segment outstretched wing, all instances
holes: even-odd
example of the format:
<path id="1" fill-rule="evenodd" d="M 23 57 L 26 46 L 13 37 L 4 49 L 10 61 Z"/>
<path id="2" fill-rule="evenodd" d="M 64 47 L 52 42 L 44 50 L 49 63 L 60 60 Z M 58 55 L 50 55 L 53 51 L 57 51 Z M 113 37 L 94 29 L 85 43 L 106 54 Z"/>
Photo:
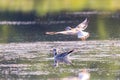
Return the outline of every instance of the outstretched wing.
<path id="1" fill-rule="evenodd" d="M 87 18 L 83 21 L 83 22 L 76 26 L 76 28 L 80 28 L 81 30 L 85 30 L 87 28 L 88 24 L 88 22 L 89 22 Z"/>
<path id="2" fill-rule="evenodd" d="M 57 57 L 64 57 L 73 52 L 74 50 L 75 49 L 71 50 L 71 51 L 59 54 L 58 55 Z"/>
<path id="3" fill-rule="evenodd" d="M 71 35 L 77 34 L 76 33 L 76 31 L 75 31 L 71 29 L 71 30 L 64 31 L 52 32 L 46 32 L 45 34 L 53 35 L 58 34 Z"/>

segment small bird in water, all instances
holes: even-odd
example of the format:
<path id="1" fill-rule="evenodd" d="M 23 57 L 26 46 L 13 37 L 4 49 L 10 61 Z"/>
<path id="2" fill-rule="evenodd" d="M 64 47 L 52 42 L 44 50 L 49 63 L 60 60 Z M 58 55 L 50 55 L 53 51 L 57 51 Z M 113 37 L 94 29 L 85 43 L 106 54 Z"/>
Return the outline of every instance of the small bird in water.
<path id="1" fill-rule="evenodd" d="M 55 49 L 53 49 L 54 57 L 54 66 L 58 66 L 58 65 L 59 62 L 63 62 L 67 64 L 71 64 L 72 66 L 72 63 L 69 58 L 69 54 L 73 52 L 75 50 L 72 50 L 68 52 L 61 53 L 57 54 L 57 50 Z"/>
<path id="2" fill-rule="evenodd" d="M 78 75 L 79 80 L 90 80 L 90 74 L 86 69 L 82 69 L 82 70 Z"/>
<path id="3" fill-rule="evenodd" d="M 91 35 L 89 33 L 84 31 L 87 27 L 88 26 L 88 22 L 89 22 L 87 18 L 85 20 L 74 28 L 69 27 L 69 26 L 65 28 L 65 31 L 51 32 L 46 32 L 46 34 L 53 35 L 57 34 L 70 35 L 77 35 L 77 37 L 81 39 L 83 41 L 84 41 Z"/>

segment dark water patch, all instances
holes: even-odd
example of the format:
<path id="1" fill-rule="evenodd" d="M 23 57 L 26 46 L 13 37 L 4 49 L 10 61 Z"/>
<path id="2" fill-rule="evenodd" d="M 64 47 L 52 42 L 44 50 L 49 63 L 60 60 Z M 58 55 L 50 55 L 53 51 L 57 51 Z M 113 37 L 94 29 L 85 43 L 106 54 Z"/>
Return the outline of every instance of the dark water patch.
<path id="1" fill-rule="evenodd" d="M 84 31 L 86 31 L 90 33 L 90 38 L 89 36 L 88 40 L 119 40 L 120 37 L 119 32 L 120 34 L 119 28 L 120 22 L 119 24 L 120 19 L 119 16 L 119 12 L 117 13 L 104 13 L 95 11 L 95 14 L 87 14 L 88 13 L 90 12 L 85 12 L 86 14 L 80 14 L 83 12 L 76 12 L 77 14 L 72 13 L 72 12 L 68 14 L 68 13 L 50 14 L 47 15 L 42 17 L 36 17 L 34 16 L 30 19 L 25 17 L 25 19 L 22 13 L 20 17 L 24 19 L 26 20 L 24 20 L 17 18 L 19 20 L 13 19 L 1 19 L 0 24 L 0 42 L 2 43 L 19 42 L 30 42 L 47 41 L 79 41 L 81 40 L 76 37 L 78 36 L 74 36 L 58 35 L 47 35 L 44 33 L 51 31 L 60 31 L 64 30 L 67 26 L 75 27 L 80 23 L 86 18 L 88 18 L 89 22 L 88 28 Z M 12 13 L 8 15 L 8 18 L 14 16 L 14 17 L 17 15 L 13 16 Z M 26 17 L 29 17 L 33 14 L 31 14 Z M 25 16 L 28 14 L 26 12 Z M 6 16 L 2 16 L 3 18 Z M 18 13 L 17 17 L 19 15 Z"/>

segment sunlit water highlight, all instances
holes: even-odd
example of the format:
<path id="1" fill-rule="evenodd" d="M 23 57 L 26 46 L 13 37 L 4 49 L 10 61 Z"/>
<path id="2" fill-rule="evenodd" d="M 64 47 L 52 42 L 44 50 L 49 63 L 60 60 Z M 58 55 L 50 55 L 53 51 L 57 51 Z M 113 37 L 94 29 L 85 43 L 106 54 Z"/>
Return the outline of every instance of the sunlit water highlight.
<path id="1" fill-rule="evenodd" d="M 13 80 L 14 79 L 19 79 L 24 80 L 22 79 L 29 80 L 69 80 L 70 78 L 73 79 L 78 79 L 78 74 L 81 69 L 86 68 L 88 69 L 91 75 L 91 79 L 89 80 L 119 80 L 120 78 L 120 61 L 119 63 L 120 57 L 120 41 L 105 40 L 103 41 L 83 41 L 85 42 L 79 41 L 65 41 L 43 42 L 23 43 L 6 43 L 0 44 L 0 75 L 1 79 Z M 74 66 L 64 64 L 60 64 L 59 67 L 55 68 L 53 66 L 53 58 L 52 49 L 55 48 L 56 48 L 60 51 L 58 52 L 63 52 L 68 51 L 72 49 L 75 49 L 75 53 L 74 51 L 73 54 L 70 55 L 70 59 L 71 59 L 74 65 Z"/>

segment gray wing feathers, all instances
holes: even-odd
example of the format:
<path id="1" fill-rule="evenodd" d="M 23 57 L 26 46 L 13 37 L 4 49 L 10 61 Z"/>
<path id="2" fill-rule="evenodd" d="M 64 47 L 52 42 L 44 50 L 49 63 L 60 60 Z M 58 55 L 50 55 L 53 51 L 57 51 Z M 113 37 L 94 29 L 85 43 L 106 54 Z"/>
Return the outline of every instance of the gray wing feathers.
<path id="1" fill-rule="evenodd" d="M 87 28 L 88 24 L 88 22 L 89 22 L 87 18 L 85 20 L 77 26 L 75 27 L 77 28 L 81 28 L 81 30 L 85 30 Z"/>
<path id="2" fill-rule="evenodd" d="M 64 57 L 73 52 L 75 50 L 71 50 L 71 51 L 63 53 L 57 55 L 57 57 Z"/>

